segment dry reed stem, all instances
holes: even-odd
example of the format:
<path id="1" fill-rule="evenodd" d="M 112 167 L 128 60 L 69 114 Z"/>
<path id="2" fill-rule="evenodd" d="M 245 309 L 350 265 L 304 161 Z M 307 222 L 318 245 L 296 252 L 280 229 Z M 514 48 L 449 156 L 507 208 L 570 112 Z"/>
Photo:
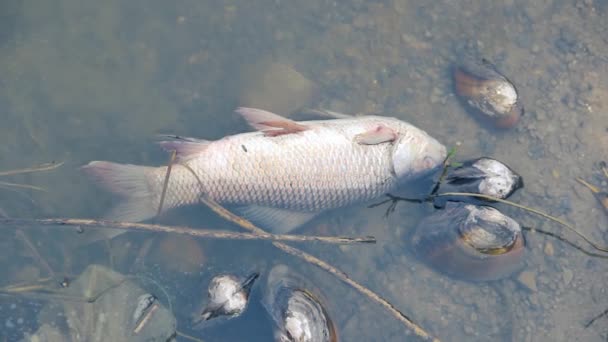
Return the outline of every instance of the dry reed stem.
<path id="1" fill-rule="evenodd" d="M 200 229 L 188 227 L 138 223 L 109 221 L 105 220 L 65 218 L 37 219 L 28 219 L 0 218 L 0 224 L 5 225 L 25 225 L 38 224 L 48 226 L 56 226 L 91 227 L 109 229 L 118 229 L 132 231 L 160 232 L 187 235 L 203 238 L 240 240 L 260 240 L 281 241 L 304 242 L 318 242 L 334 244 L 373 243 L 377 241 L 372 237 L 353 237 L 313 236 L 274 234 L 268 234 L 262 235 L 258 234 L 233 232 Z"/>

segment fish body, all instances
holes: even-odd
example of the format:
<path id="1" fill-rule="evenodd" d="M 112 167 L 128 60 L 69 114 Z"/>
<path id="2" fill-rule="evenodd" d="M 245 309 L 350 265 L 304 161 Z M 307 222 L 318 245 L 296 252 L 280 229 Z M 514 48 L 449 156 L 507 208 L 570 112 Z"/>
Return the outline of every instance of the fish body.
<path id="1" fill-rule="evenodd" d="M 198 203 L 202 193 L 220 203 L 237 207 L 240 213 L 278 232 L 287 232 L 304 223 L 323 211 L 371 200 L 393 190 L 400 184 L 416 178 L 441 165 L 447 155 L 445 147 L 421 129 L 395 118 L 376 116 L 353 117 L 340 119 L 296 122 L 265 111 L 249 108 L 242 108 L 238 110 L 257 131 L 233 135 L 214 141 L 187 139 L 160 142 L 165 149 L 177 151 L 178 162 L 173 166 L 165 197 L 164 208 L 168 209 Z M 84 168 L 112 190 L 125 196 L 129 200 L 112 213 L 112 219 L 139 221 L 155 216 L 159 203 L 167 167 L 149 167 L 93 161 Z"/>

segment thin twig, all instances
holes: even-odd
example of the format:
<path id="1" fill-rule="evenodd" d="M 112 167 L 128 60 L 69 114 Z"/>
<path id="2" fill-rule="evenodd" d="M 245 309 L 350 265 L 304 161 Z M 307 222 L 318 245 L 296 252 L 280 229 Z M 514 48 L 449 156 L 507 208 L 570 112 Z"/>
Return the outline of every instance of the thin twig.
<path id="1" fill-rule="evenodd" d="M 46 192 L 47 192 L 47 190 L 43 188 L 27 184 L 15 183 L 0 181 L 0 186 L 7 188 L 10 187 L 26 189 L 39 191 Z"/>
<path id="2" fill-rule="evenodd" d="M 176 331 L 177 336 L 179 336 L 183 338 L 197 342 L 203 342 L 205 341 L 201 339 L 187 334 L 182 332 L 178 330 L 179 331 Z"/>
<path id="3" fill-rule="evenodd" d="M 49 264 L 42 256 L 26 234 L 20 229 L 17 229 L 15 234 L 17 238 L 21 240 L 31 252 L 34 258 L 42 267 L 46 269 L 48 274 L 53 278 L 57 279 L 57 275 Z"/>
<path id="4" fill-rule="evenodd" d="M 597 315 L 587 322 L 584 326 L 586 328 L 587 328 L 592 325 L 595 321 L 607 315 L 608 315 L 608 308 L 601 313 Z"/>
<path id="5" fill-rule="evenodd" d="M 174 149 L 171 154 L 164 180 L 159 205 L 157 212 L 157 216 L 161 214 L 169 181 L 170 176 L 172 169 L 177 153 Z"/>
<path id="6" fill-rule="evenodd" d="M 600 192 L 599 188 L 598 188 L 579 177 L 577 177 L 576 180 L 580 183 L 588 188 L 592 193 L 596 194 Z"/>
<path id="7" fill-rule="evenodd" d="M 293 256 L 295 256 L 309 263 L 322 269 L 338 278 L 341 281 L 350 286 L 373 301 L 379 304 L 385 308 L 398 320 L 419 337 L 423 339 L 435 342 L 439 342 L 439 339 L 434 338 L 418 325 L 389 302 L 385 299 L 366 287 L 360 284 L 351 278 L 344 272 L 338 269 L 318 258 L 281 242 L 273 242 L 272 244 L 277 248 Z M 245 219 L 232 213 L 223 207 L 204 193 L 201 193 L 200 200 L 221 217 L 234 223 L 260 236 L 270 236 L 271 234 L 262 229 Z M 198 180 L 200 186 L 203 188 L 201 180 L 191 168 L 185 164 L 181 164 L 192 173 L 194 177 Z"/>
<path id="8" fill-rule="evenodd" d="M 80 302 L 93 303 L 109 291 L 123 284 L 127 279 L 126 277 L 118 282 L 109 286 L 90 296 L 80 296 L 61 293 L 64 290 L 52 289 L 48 286 L 44 284 L 50 280 L 50 278 L 45 278 L 34 284 L 17 286 L 13 285 L 6 287 L 0 289 L 0 295 L 14 296 L 15 295 L 26 295 L 30 298 L 33 298 L 37 297 L 45 299 L 50 299 L 71 301 Z"/>
<path id="9" fill-rule="evenodd" d="M 539 229 L 530 227 L 522 227 L 523 230 L 526 230 L 532 233 L 537 233 L 549 236 L 569 245 L 579 251 L 589 256 L 601 258 L 608 259 L 608 255 L 591 252 L 586 250 L 580 246 L 555 233 Z"/>
<path id="10" fill-rule="evenodd" d="M 442 164 L 442 170 L 439 178 L 432 189 L 430 195 L 431 196 L 435 195 L 439 189 L 443 181 L 447 174 L 449 168 L 450 168 L 451 164 L 451 160 L 455 155 L 457 151 L 458 148 L 459 147 L 455 146 L 450 149 L 445 158 Z"/>
<path id="11" fill-rule="evenodd" d="M 12 170 L 0 172 L 0 176 L 7 176 L 19 174 L 31 173 L 36 172 L 47 171 L 55 169 L 59 167 L 65 163 L 63 162 L 56 163 L 52 162 L 53 163 L 46 163 L 38 166 L 27 168 Z"/>
<path id="12" fill-rule="evenodd" d="M 304 242 L 320 242 L 333 244 L 376 243 L 375 237 L 357 237 L 307 236 L 299 235 L 267 234 L 263 235 L 257 234 L 198 229 L 180 226 L 169 226 L 154 224 L 135 223 L 88 219 L 63 218 L 41 219 L 28 219 L 0 218 L 0 224 L 7 225 L 30 225 L 35 224 L 62 227 L 60 226 L 91 227 L 109 229 L 118 229 L 132 231 L 162 232 L 194 236 L 204 238 L 242 240 L 262 240 L 281 241 Z"/>

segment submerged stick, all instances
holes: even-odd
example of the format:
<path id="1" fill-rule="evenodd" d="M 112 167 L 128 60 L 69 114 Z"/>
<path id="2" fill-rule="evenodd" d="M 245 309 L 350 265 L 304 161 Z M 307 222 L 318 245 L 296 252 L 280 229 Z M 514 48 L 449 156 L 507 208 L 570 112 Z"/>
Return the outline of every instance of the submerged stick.
<path id="1" fill-rule="evenodd" d="M 0 187 L 8 188 L 9 187 L 19 188 L 33 190 L 45 192 L 47 191 L 43 188 L 27 184 L 15 183 L 0 181 Z"/>
<path id="2" fill-rule="evenodd" d="M 407 316 L 400 311 L 393 305 L 385 299 L 368 288 L 360 284 L 351 278 L 344 272 L 336 268 L 322 260 L 307 253 L 281 242 L 273 242 L 272 244 L 277 248 L 291 255 L 299 258 L 330 273 L 344 283 L 350 286 L 368 298 L 384 307 L 394 317 L 417 336 L 423 339 L 435 342 L 439 342 L 439 339 L 434 338 Z M 223 218 L 238 225 L 243 228 L 260 236 L 270 236 L 271 234 L 253 224 L 252 222 L 232 213 L 215 201 L 203 193 L 200 197 L 201 201 L 217 214 Z M 192 169 L 187 164 L 181 164 L 192 173 L 202 187 L 202 183 L 200 179 Z"/>
<path id="3" fill-rule="evenodd" d="M 0 172 L 0 176 L 7 176 L 21 174 L 37 172 L 46 171 L 52 170 L 57 168 L 64 164 L 64 162 L 58 162 L 60 163 L 51 162 L 53 163 L 48 163 L 42 164 L 38 166 L 27 168 L 13 170 L 5 171 Z"/>
<path id="4" fill-rule="evenodd" d="M 42 256 L 29 238 L 21 229 L 17 229 L 16 233 L 16 237 L 21 240 L 24 244 L 29 249 L 32 254 L 33 258 L 44 268 L 45 268 L 47 272 L 52 278 L 57 279 L 57 275 L 49 264 Z"/>
<path id="5" fill-rule="evenodd" d="M 169 181 L 171 172 L 172 171 L 172 167 L 176 158 L 177 153 L 174 149 L 174 151 L 172 151 L 171 155 L 165 176 L 162 190 L 158 208 L 157 213 L 157 215 L 160 215 L 162 211 L 166 193 L 168 186 Z"/>
<path id="6" fill-rule="evenodd" d="M 590 327 L 594 322 L 603 317 L 607 315 L 608 315 L 608 308 L 601 313 L 597 315 L 588 321 L 584 326 L 586 328 Z"/>
<path id="7" fill-rule="evenodd" d="M 36 224 L 61 227 L 61 226 L 88 227 L 134 231 L 162 232 L 194 236 L 204 238 L 242 240 L 261 240 L 280 241 L 309 242 L 313 241 L 334 244 L 371 243 L 376 243 L 375 237 L 353 237 L 309 236 L 297 235 L 271 234 L 261 235 L 257 234 L 233 232 L 198 229 L 189 227 L 169 226 L 154 224 L 135 223 L 88 219 L 61 218 L 45 219 L 24 219 L 0 218 L 0 224 L 7 225 L 19 225 Z"/>
<path id="8" fill-rule="evenodd" d="M 532 233 L 536 233 L 546 235 L 554 238 L 560 241 L 569 245 L 582 253 L 587 255 L 593 257 L 608 259 L 608 255 L 591 252 L 586 250 L 582 247 L 572 242 L 561 236 L 556 233 L 551 232 L 536 228 L 528 227 L 522 227 L 522 229 L 528 231 Z"/>

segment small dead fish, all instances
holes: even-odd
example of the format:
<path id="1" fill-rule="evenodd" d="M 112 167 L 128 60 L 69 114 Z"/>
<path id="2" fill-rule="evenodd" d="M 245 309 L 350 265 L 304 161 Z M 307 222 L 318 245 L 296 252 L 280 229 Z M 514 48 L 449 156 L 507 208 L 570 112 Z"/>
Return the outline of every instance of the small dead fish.
<path id="1" fill-rule="evenodd" d="M 247 306 L 251 289 L 255 281 L 259 277 L 259 273 L 254 273 L 245 278 L 229 274 L 216 275 L 211 281 L 208 288 L 208 297 L 206 305 L 193 320 L 197 328 L 202 327 L 202 323 L 218 317 L 224 316 L 228 318 L 232 318 L 237 317 L 243 313 Z"/>
<path id="2" fill-rule="evenodd" d="M 324 211 L 374 199 L 392 191 L 399 185 L 428 173 L 442 164 L 446 156 L 446 147 L 417 127 L 394 118 L 377 116 L 368 116 L 297 122 L 260 109 L 240 108 L 236 110 L 258 131 L 233 135 L 214 141 L 185 138 L 159 142 L 163 149 L 177 152 L 177 164 L 173 165 L 164 203 L 165 209 L 198 203 L 202 193 L 220 203 L 233 206 L 243 216 L 278 233 L 288 232 L 310 220 Z M 110 190 L 123 196 L 127 200 L 110 213 L 110 219 L 126 221 L 141 221 L 154 217 L 158 208 L 167 167 L 154 167 L 119 164 L 102 161 L 94 161 L 82 167 Z"/>

